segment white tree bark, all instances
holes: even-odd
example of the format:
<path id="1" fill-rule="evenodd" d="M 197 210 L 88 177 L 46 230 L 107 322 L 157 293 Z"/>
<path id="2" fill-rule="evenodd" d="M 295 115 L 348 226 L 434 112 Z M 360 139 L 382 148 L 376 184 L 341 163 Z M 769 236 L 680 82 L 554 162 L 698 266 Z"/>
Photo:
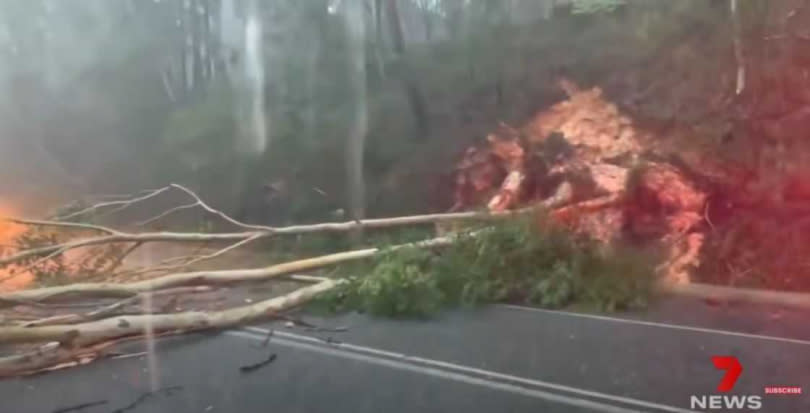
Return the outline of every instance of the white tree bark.
<path id="1" fill-rule="evenodd" d="M 736 80 L 735 93 L 738 95 L 742 93 L 745 87 L 746 75 L 743 48 L 741 36 L 741 24 L 737 0 L 730 0 L 730 8 L 732 20 L 733 32 L 733 37 L 734 51 L 737 69 L 736 72 Z"/>
<path id="2" fill-rule="evenodd" d="M 381 252 L 380 248 L 367 248 L 288 262 L 255 269 L 240 269 L 184 272 L 172 274 L 153 279 L 123 284 L 111 283 L 80 283 L 62 286 L 23 290 L 0 294 L 0 307 L 12 305 L 17 305 L 21 302 L 38 302 L 71 296 L 84 298 L 91 297 L 114 297 L 124 298 L 139 294 L 170 288 L 199 285 L 226 285 L 248 281 L 261 281 L 288 274 L 371 257 Z M 429 248 L 447 245 L 454 241 L 449 235 L 415 243 L 403 244 L 392 248 L 418 247 Z"/>
<path id="3" fill-rule="evenodd" d="M 184 332 L 226 328 L 265 318 L 285 310 L 301 305 L 338 285 L 340 281 L 325 280 L 316 284 L 302 288 L 286 295 L 262 301 L 252 304 L 215 312 L 188 312 L 167 314 L 122 316 L 78 324 L 34 327 L 0 327 L 0 342 L 7 343 L 40 342 L 51 342 L 45 346 L 29 353 L 0 358 L 0 377 L 15 375 L 35 371 L 62 363 L 76 360 L 84 356 L 97 357 L 99 349 L 88 347 L 123 337 L 143 335 L 147 329 L 158 335 L 167 332 Z"/>
<path id="4" fill-rule="evenodd" d="M 110 235 L 79 239 L 62 244 L 52 245 L 21 251 L 15 254 L 0 258 L 0 267 L 34 257 L 39 257 L 57 253 L 62 253 L 71 249 L 110 243 L 132 242 L 136 243 L 157 242 L 192 242 L 237 241 L 253 238 L 257 239 L 277 235 L 303 234 L 321 232 L 342 232 L 356 230 L 362 228 L 387 228 L 399 226 L 467 220 L 482 220 L 507 218 L 536 211 L 536 206 L 523 209 L 493 213 L 476 211 L 453 213 L 420 215 L 352 221 L 289 226 L 285 227 L 256 227 L 265 229 L 251 231 L 228 233 L 196 233 L 162 232 L 127 233 L 107 228 L 69 223 L 15 219 L 7 219 L 13 222 L 22 222 L 31 225 L 53 225 L 108 232 Z M 556 207 L 568 201 L 561 199 L 542 205 L 547 208 Z"/>
<path id="5" fill-rule="evenodd" d="M 351 218 L 358 221 L 364 218 L 366 198 L 364 171 L 364 152 L 366 136 L 368 131 L 368 117 L 365 62 L 365 37 L 364 2 L 360 0 L 348 0 L 345 9 L 347 33 L 349 48 L 350 79 L 354 112 L 352 125 L 346 147 L 346 162 L 349 212 Z"/>
<path id="6" fill-rule="evenodd" d="M 328 279 L 319 283 L 299 289 L 289 294 L 248 305 L 217 312 L 208 312 L 194 311 L 170 314 L 163 314 L 123 316 L 77 324 L 49 326 L 21 327 L 0 327 L 0 342 L 9 343 L 57 341 L 77 347 L 85 346 L 102 341 L 124 336 L 143 333 L 148 323 L 150 322 L 155 333 L 170 330 L 192 330 L 229 327 L 257 319 L 287 309 L 300 305 L 319 294 L 335 287 L 339 281 Z"/>

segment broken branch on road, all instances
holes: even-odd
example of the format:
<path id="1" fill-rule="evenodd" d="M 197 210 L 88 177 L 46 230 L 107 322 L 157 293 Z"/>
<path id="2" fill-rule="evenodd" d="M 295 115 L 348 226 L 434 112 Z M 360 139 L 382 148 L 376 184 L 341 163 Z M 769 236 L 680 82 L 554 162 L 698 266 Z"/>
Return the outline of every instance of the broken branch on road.
<path id="1" fill-rule="evenodd" d="M 80 411 L 89 408 L 108 404 L 110 402 L 106 400 L 101 400 L 92 402 L 88 402 L 71 406 L 56 409 L 51 412 L 53 413 L 67 413 L 71 412 Z"/>
<path id="2" fill-rule="evenodd" d="M 271 353 L 267 358 L 259 362 L 252 364 L 239 367 L 240 372 L 245 373 L 250 373 L 260 369 L 268 365 L 276 360 L 277 356 L 275 353 Z"/>

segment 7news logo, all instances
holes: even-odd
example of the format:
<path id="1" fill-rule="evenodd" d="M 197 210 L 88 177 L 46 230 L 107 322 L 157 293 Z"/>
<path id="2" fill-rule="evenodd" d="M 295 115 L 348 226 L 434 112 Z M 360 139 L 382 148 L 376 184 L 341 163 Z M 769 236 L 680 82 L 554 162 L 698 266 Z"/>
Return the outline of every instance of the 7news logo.
<path id="1" fill-rule="evenodd" d="M 760 410 L 762 407 L 762 395 L 740 395 L 717 394 L 713 395 L 703 395 L 699 396 L 693 395 L 690 398 L 690 409 L 721 410 L 739 410 L 743 409 L 748 410 Z M 720 393 L 730 393 L 733 389 L 736 383 L 743 371 L 743 367 L 737 358 L 733 356 L 712 356 L 712 362 L 717 370 L 725 370 L 725 374 L 718 385 L 716 390 Z M 783 395 L 788 394 L 796 395 L 801 394 L 801 387 L 789 386 L 768 386 L 764 388 L 764 394 L 779 394 Z"/>

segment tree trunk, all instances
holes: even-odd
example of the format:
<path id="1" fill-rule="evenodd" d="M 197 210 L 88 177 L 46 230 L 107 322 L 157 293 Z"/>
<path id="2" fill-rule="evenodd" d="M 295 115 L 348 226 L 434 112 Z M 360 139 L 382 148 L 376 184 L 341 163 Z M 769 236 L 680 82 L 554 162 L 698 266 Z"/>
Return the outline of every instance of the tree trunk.
<path id="1" fill-rule="evenodd" d="M 382 0 L 375 0 L 374 5 L 375 30 L 376 41 L 380 45 L 384 44 L 384 41 L 382 25 Z"/>
<path id="2" fill-rule="evenodd" d="M 166 275 L 156 278 L 122 284 L 112 283 L 80 283 L 61 286 L 22 290 L 0 294 L 0 308 L 18 305 L 24 303 L 49 301 L 67 297 L 96 298 L 128 298 L 139 294 L 179 287 L 220 285 L 230 285 L 240 282 L 255 282 L 264 281 L 290 274 L 373 257 L 384 250 L 375 247 L 342 252 L 271 265 L 263 268 L 182 272 Z M 434 238 L 418 242 L 396 245 L 385 250 L 393 250 L 404 248 L 435 248 L 449 245 L 456 239 L 448 236 Z"/>
<path id="3" fill-rule="evenodd" d="M 383 57 L 385 44 L 382 29 L 382 0 L 374 0 L 373 6 L 374 18 L 375 40 L 374 50 L 376 63 L 379 73 L 380 79 L 385 79 L 385 66 Z"/>
<path id="4" fill-rule="evenodd" d="M 404 37 L 402 31 L 401 23 L 398 10 L 397 0 L 387 0 L 387 6 L 388 8 L 387 13 L 391 38 L 394 48 L 395 53 L 400 56 L 405 52 Z"/>
<path id="5" fill-rule="evenodd" d="M 351 218 L 358 221 L 364 218 L 365 212 L 365 200 L 364 157 L 365 142 L 368 128 L 367 95 L 365 64 L 365 33 L 363 9 L 363 2 L 359 0 L 351 0 L 347 6 L 346 20 L 350 59 L 350 81 L 352 89 L 354 113 L 353 120 L 346 148 L 346 162 L 348 197 L 348 209 Z M 359 228 L 355 233 L 355 241 L 359 241 L 361 234 Z"/>
<path id="6" fill-rule="evenodd" d="M 299 289 L 288 294 L 247 305 L 214 312 L 203 312 L 193 311 L 169 314 L 147 314 L 116 317 L 76 324 L 33 327 L 4 327 L 0 329 L 0 341 L 7 343 L 38 342 L 49 341 L 49 344 L 29 353 L 0 358 L 0 378 L 38 370 L 66 362 L 79 360 L 78 354 L 84 353 L 91 357 L 100 350 L 89 347 L 123 337 L 143 335 L 146 330 L 159 335 L 168 332 L 186 332 L 225 328 L 268 317 L 283 311 L 303 304 L 320 294 L 330 290 L 339 284 L 339 281 L 327 279 L 316 284 Z"/>
<path id="7" fill-rule="evenodd" d="M 417 127 L 417 132 L 416 139 L 420 140 L 424 140 L 429 133 L 429 123 L 425 100 L 414 78 L 413 73 L 404 57 L 405 49 L 404 39 L 396 0 L 387 0 L 388 11 L 389 27 L 395 53 L 400 61 L 401 76 L 407 99 L 412 111 Z"/>
<path id="8" fill-rule="evenodd" d="M 428 43 L 432 40 L 433 30 L 432 19 L 432 15 L 430 1 L 423 0 L 419 2 L 419 5 L 422 13 L 423 23 L 425 27 L 425 39 Z"/>
<path id="9" fill-rule="evenodd" d="M 737 67 L 736 74 L 735 94 L 737 95 L 741 94 L 745 87 L 745 80 L 746 76 L 742 42 L 741 27 L 739 11 L 739 6 L 737 0 L 730 0 L 730 8 L 733 30 L 733 35 L 734 53 Z"/>
<path id="10" fill-rule="evenodd" d="M 203 26 L 202 21 L 203 17 L 198 12 L 198 8 L 202 6 L 199 4 L 200 0 L 191 0 L 189 9 L 190 33 L 189 33 L 191 40 L 190 47 L 192 70 L 192 76 L 194 83 L 191 89 L 192 95 L 195 95 L 202 89 L 204 76 L 204 58 L 203 53 L 204 43 L 204 39 L 202 35 Z"/>
<path id="11" fill-rule="evenodd" d="M 185 97 L 187 99 L 195 85 L 194 70 L 194 58 L 196 54 L 194 51 L 194 40 L 192 22 L 192 9 L 191 0 L 183 0 L 181 11 L 181 29 L 183 41 L 182 53 L 183 59 L 183 65 L 182 69 L 183 73 Z"/>

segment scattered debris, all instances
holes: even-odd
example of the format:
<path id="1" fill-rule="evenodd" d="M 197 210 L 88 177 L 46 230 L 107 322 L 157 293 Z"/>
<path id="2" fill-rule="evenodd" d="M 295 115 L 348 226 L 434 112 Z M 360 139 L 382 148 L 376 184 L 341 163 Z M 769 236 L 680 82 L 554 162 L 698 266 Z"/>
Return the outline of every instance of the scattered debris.
<path id="1" fill-rule="evenodd" d="M 126 406 L 115 410 L 111 413 L 123 413 L 131 410 L 138 406 L 138 405 L 151 398 L 160 395 L 171 396 L 182 390 L 184 388 L 181 386 L 171 386 L 152 391 L 143 393 L 136 398 L 133 402 Z"/>
<path id="2" fill-rule="evenodd" d="M 295 318 L 288 316 L 281 316 L 275 316 L 279 319 L 286 320 L 285 327 L 291 328 L 297 326 L 303 327 L 309 331 L 320 332 L 344 332 L 348 331 L 348 327 L 344 326 L 332 327 L 325 327 L 313 324 L 303 320 L 299 318 Z"/>
<path id="3" fill-rule="evenodd" d="M 240 367 L 240 372 L 245 373 L 250 373 L 255 371 L 268 365 L 276 360 L 277 356 L 275 353 L 271 353 L 266 359 L 254 364 L 243 366 Z"/>
<path id="4" fill-rule="evenodd" d="M 100 400 L 98 401 L 90 402 L 56 409 L 51 413 L 65 413 L 79 411 L 92 407 L 109 404 L 109 400 Z"/>
<path id="5" fill-rule="evenodd" d="M 266 336 L 262 342 L 258 345 L 253 345 L 258 348 L 263 348 L 268 346 L 272 337 L 274 334 L 274 330 L 272 329 L 270 330 L 269 330 Z"/>
<path id="6" fill-rule="evenodd" d="M 116 354 L 110 355 L 109 358 L 112 359 L 124 359 L 140 357 L 148 355 L 147 354 L 147 352 L 133 352 L 135 353 Z"/>
<path id="7" fill-rule="evenodd" d="M 338 340 L 331 336 L 326 336 L 328 337 L 318 337 L 318 339 L 328 344 L 332 344 L 334 345 L 338 344 L 342 344 L 342 342 Z"/>

